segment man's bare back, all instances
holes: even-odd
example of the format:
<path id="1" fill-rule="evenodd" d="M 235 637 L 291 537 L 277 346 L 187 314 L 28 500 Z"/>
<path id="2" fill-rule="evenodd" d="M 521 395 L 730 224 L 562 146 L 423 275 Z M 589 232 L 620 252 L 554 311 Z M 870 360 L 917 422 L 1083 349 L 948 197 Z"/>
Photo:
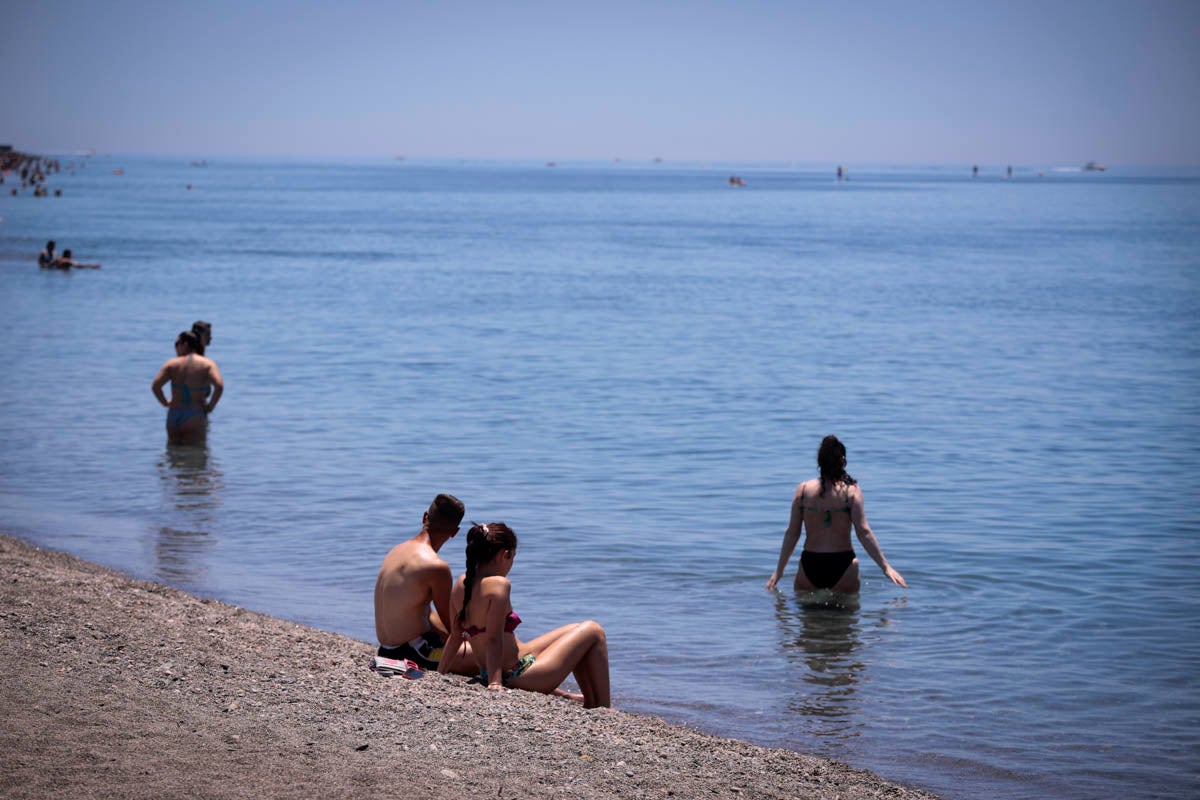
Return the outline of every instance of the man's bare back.
<path id="1" fill-rule="evenodd" d="M 462 502 L 450 495 L 439 494 L 424 515 L 420 532 L 411 539 L 395 546 L 384 559 L 378 575 L 374 595 L 376 632 L 380 646 L 378 655 L 390 658 L 414 660 L 424 669 L 436 669 L 447 634 L 446 618 L 449 613 L 452 576 L 449 565 L 438 556 L 438 549 L 457 534 L 464 512 Z"/>
<path id="2" fill-rule="evenodd" d="M 393 548 L 384 559 L 375 587 L 375 618 L 377 638 L 380 644 L 386 647 L 399 646 L 432 629 L 436 630 L 445 638 L 446 627 L 436 610 L 431 608 L 434 598 L 434 589 L 443 577 L 447 586 L 451 585 L 451 571 L 449 565 L 437 555 L 427 538 L 418 537 L 400 544 Z"/>

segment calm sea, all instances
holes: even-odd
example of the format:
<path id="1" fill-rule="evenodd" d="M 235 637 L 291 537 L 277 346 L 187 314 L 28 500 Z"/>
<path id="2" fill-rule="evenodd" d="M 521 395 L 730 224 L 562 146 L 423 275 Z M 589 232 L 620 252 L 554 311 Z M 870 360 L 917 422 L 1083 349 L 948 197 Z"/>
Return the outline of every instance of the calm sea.
<path id="1" fill-rule="evenodd" d="M 371 641 L 373 579 L 383 554 L 419 527 L 421 513 L 439 490 L 461 496 L 472 520 L 507 520 L 521 537 L 513 596 L 530 634 L 590 616 L 608 628 L 616 704 L 721 734 L 832 757 L 953 798 L 1196 797 L 1200 787 L 1200 172 L 1118 169 L 1098 174 L 1020 168 L 1006 181 L 998 168 L 854 168 L 842 184 L 825 168 L 756 165 L 238 162 L 99 157 L 52 180 L 63 198 L 0 195 L 0 529 L 192 591 Z M 796 483 L 815 474 L 815 447 L 827 432 L 841 436 L 884 551 L 911 587 L 892 587 L 867 560 L 860 599 L 841 608 L 766 590 Z M 213 355 L 228 383 L 205 449 L 169 450 L 149 384 L 180 331 L 199 318 L 214 323 Z M 102 271 L 39 272 L 33 258 L 49 237 Z M 464 565 L 461 540 L 443 551 L 457 572 Z"/>

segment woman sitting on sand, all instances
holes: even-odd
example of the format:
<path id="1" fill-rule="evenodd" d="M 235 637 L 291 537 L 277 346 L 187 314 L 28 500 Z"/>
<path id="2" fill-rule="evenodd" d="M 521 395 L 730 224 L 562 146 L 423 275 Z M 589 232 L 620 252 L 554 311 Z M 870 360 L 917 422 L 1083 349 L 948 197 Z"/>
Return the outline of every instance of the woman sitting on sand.
<path id="1" fill-rule="evenodd" d="M 866 519 L 862 492 L 855 481 L 846 471 L 846 449 L 836 436 L 829 435 L 822 440 L 818 453 L 819 477 L 800 484 L 794 495 L 789 523 L 784 535 L 777 567 L 765 586 L 772 590 L 782 575 L 804 528 L 807 534 L 794 584 L 795 591 L 830 589 L 839 592 L 857 592 L 860 586 L 858 562 L 850 542 L 850 529 L 852 524 L 859 539 L 868 553 L 893 583 L 906 587 L 903 577 L 888 564 Z"/>
<path id="2" fill-rule="evenodd" d="M 162 406 L 169 408 L 166 423 L 169 441 L 174 444 L 202 441 L 207 433 L 207 417 L 215 408 L 223 393 L 223 379 L 215 362 L 199 354 L 200 341 L 193 331 L 180 332 L 175 344 L 177 356 L 164 363 L 152 383 L 152 391 Z M 172 397 L 168 403 L 162 388 L 169 380 L 172 388 Z M 213 396 L 207 398 L 211 386 Z"/>
<path id="3" fill-rule="evenodd" d="M 609 669 L 605 631 L 599 624 L 591 620 L 564 626 L 523 644 L 513 633 L 522 620 L 513 612 L 510 597 L 511 584 L 507 577 L 515 557 L 518 539 L 505 523 L 474 524 L 467 533 L 466 573 L 458 578 L 452 590 L 450 635 L 438 669 L 442 673 L 451 672 L 463 649 L 453 644 L 470 639 L 472 654 L 489 689 L 498 690 L 508 687 L 550 694 L 566 694 L 557 688 L 568 674 L 573 674 L 583 693 L 582 702 L 586 708 L 610 707 Z"/>

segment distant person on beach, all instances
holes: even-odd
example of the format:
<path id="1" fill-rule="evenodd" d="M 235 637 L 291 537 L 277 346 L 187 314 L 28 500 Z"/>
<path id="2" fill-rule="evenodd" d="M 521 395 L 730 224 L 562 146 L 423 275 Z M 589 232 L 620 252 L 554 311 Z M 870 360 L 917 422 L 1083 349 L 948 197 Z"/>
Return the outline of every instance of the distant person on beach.
<path id="1" fill-rule="evenodd" d="M 198 352 L 201 355 L 205 355 L 206 348 L 211 344 L 212 338 L 212 325 L 208 322 L 199 320 L 194 322 L 191 330 L 197 337 L 199 342 L 200 348 Z"/>
<path id="2" fill-rule="evenodd" d="M 97 263 L 87 263 L 74 261 L 71 249 L 65 249 L 61 257 L 54 260 L 51 266 L 58 269 L 69 269 L 73 268 L 90 269 L 100 269 L 101 265 Z"/>
<path id="3" fill-rule="evenodd" d="M 463 503 L 452 495 L 438 494 L 423 515 L 421 530 L 412 538 L 395 546 L 384 559 L 378 575 L 374 593 L 375 625 L 379 646 L 377 655 L 388 658 L 412 660 L 425 669 L 438 669 L 449 628 L 450 600 L 453 578 L 450 566 L 437 555 L 444 544 L 456 535 L 465 512 Z"/>
<path id="4" fill-rule="evenodd" d="M 799 484 L 794 496 L 789 523 L 784 535 L 777 567 L 766 584 L 766 589 L 773 589 L 782 576 L 804 529 L 807 534 L 794 584 L 795 591 L 829 589 L 839 592 L 856 592 L 860 589 L 859 564 L 850 541 L 851 524 L 867 552 L 893 583 L 903 587 L 907 585 L 902 576 L 888 564 L 866 519 L 862 490 L 846 471 L 846 449 L 835 435 L 822 439 L 818 454 L 820 477 Z"/>
<path id="5" fill-rule="evenodd" d="M 54 263 L 57 259 L 55 252 L 56 246 L 56 242 L 52 240 L 46 243 L 46 248 L 38 255 L 38 263 L 40 268 L 49 268 L 53 267 Z"/>
<path id="6" fill-rule="evenodd" d="M 597 623 L 591 620 L 563 626 L 523 644 L 513 633 L 522 620 L 513 610 L 510 597 L 511 585 L 507 576 L 512 567 L 517 547 L 517 539 L 510 527 L 500 521 L 471 527 L 467 534 L 466 571 L 456 582 L 451 595 L 451 626 L 449 642 L 439 667 L 440 672 L 452 671 L 466 655 L 464 645 L 468 642 L 480 678 L 491 691 L 512 688 L 571 697 L 582 702 L 586 708 L 611 707 L 608 654 L 605 630 Z M 570 673 L 574 676 L 582 692 L 581 698 L 558 688 Z"/>
<path id="7" fill-rule="evenodd" d="M 192 330 L 179 333 L 175 345 L 176 357 L 165 362 L 152 382 L 152 391 L 160 404 L 168 409 L 166 424 L 169 441 L 174 445 L 201 441 L 206 437 L 208 416 L 216 407 L 224 391 L 223 379 L 215 362 L 199 354 L 200 342 Z M 171 385 L 173 395 L 168 403 L 162 389 L 168 381 Z M 207 398 L 211 386 L 213 396 Z"/>

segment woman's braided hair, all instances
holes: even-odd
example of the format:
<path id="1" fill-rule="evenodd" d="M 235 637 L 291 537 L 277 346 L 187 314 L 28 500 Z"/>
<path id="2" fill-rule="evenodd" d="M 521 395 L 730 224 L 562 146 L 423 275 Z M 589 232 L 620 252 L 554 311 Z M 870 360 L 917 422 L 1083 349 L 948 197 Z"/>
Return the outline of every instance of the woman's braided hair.
<path id="1" fill-rule="evenodd" d="M 466 557 L 466 571 L 463 604 L 458 616 L 460 624 L 464 622 L 474 586 L 477 581 L 477 570 L 480 565 L 488 563 L 498 552 L 515 550 L 517 546 L 517 537 L 510 527 L 502 522 L 481 524 L 473 523 L 467 534 Z"/>

